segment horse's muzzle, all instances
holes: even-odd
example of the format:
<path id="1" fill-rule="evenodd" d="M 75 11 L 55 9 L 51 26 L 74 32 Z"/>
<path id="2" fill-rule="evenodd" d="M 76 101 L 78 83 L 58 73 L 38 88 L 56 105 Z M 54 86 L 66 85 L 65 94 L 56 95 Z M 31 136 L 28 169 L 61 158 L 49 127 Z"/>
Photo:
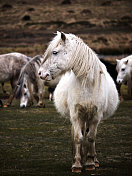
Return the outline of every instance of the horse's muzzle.
<path id="1" fill-rule="evenodd" d="M 26 108 L 26 106 L 25 105 L 21 105 L 20 108 Z"/>

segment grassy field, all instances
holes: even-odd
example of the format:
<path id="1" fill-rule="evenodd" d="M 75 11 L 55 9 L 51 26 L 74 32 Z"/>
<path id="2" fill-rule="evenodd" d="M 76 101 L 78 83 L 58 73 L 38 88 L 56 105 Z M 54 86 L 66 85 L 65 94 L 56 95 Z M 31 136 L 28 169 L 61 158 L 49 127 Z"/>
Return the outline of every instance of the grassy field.
<path id="1" fill-rule="evenodd" d="M 7 108 L 1 108 L 0 111 L 0 176 L 16 176 L 20 175 L 29 176 L 35 175 L 34 176 L 46 175 L 45 176 L 51 175 L 62 176 L 78 175 L 71 172 L 72 159 L 71 130 L 71 125 L 68 119 L 62 118 L 56 111 L 53 103 L 46 99 L 46 108 L 35 108 L 35 107 L 23 109 L 19 109 L 19 101 L 17 100 L 14 101 L 11 107 Z M 100 163 L 100 168 L 94 171 L 90 172 L 83 171 L 80 175 L 99 175 L 126 176 L 131 175 L 132 171 L 131 165 L 132 159 L 132 129 L 131 131 L 132 123 L 131 115 L 132 113 L 132 100 L 126 100 L 121 103 L 117 111 L 114 116 L 104 121 L 99 125 L 96 143 L 97 152 Z M 5 98 L 1 100 L 5 102 Z"/>

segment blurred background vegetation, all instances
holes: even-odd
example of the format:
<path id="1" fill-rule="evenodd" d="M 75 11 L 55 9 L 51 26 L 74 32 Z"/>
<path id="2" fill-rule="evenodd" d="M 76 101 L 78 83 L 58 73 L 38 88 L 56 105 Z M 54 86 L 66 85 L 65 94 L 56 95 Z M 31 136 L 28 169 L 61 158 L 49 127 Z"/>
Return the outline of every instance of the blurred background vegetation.
<path id="1" fill-rule="evenodd" d="M 0 54 L 17 51 L 32 57 L 38 54 L 43 54 L 49 42 L 56 31 L 62 31 L 68 33 L 73 33 L 79 36 L 93 49 L 99 54 L 115 55 L 124 54 L 130 54 L 132 51 L 132 0 L 55 0 L 57 1 L 51 0 L 12 0 L 14 1 L 6 0 L 0 0 Z"/>

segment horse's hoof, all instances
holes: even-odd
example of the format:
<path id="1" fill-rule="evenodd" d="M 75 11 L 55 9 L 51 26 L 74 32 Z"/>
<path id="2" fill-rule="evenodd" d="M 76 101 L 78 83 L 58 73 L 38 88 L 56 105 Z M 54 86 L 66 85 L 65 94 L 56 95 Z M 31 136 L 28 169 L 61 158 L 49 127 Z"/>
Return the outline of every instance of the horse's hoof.
<path id="1" fill-rule="evenodd" d="M 85 168 L 86 171 L 90 171 L 95 170 L 95 166 L 93 165 L 87 165 Z"/>
<path id="2" fill-rule="evenodd" d="M 99 168 L 99 163 L 97 162 L 95 162 L 95 168 Z"/>
<path id="3" fill-rule="evenodd" d="M 73 173 L 81 173 L 82 168 L 78 167 L 80 168 L 76 167 L 73 167 L 72 170 Z"/>

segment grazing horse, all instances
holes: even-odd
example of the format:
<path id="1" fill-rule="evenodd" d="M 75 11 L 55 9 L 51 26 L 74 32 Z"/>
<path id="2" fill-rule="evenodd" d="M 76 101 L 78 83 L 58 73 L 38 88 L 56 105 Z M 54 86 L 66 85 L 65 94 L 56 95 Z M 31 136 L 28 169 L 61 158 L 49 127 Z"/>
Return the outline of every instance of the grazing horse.
<path id="1" fill-rule="evenodd" d="M 45 106 L 43 101 L 44 97 L 44 82 L 43 80 L 39 78 L 38 71 L 39 68 L 43 58 L 42 59 L 42 55 L 37 55 L 39 56 L 36 56 L 32 59 L 22 68 L 18 81 L 16 91 L 16 98 L 20 98 L 20 107 L 23 108 L 29 105 L 29 106 L 33 104 L 33 98 L 35 98 L 37 102 L 37 106 L 39 107 L 43 107 Z"/>
<path id="2" fill-rule="evenodd" d="M 97 56 L 83 41 L 83 40 L 72 34 L 68 34 L 57 32 L 57 34 L 51 42 L 48 47 L 44 55 L 44 60 L 39 70 L 39 74 L 42 79 L 51 80 L 55 78 L 59 75 L 64 74 L 58 84 L 55 90 L 54 95 L 54 99 L 55 105 L 57 109 L 62 115 L 70 117 L 70 119 L 72 126 L 72 132 L 75 145 L 75 153 L 74 162 L 72 166 L 72 172 L 81 172 L 83 164 L 83 141 L 85 134 L 87 139 L 87 149 L 86 160 L 84 165 L 86 170 L 93 170 L 97 167 L 99 167 L 99 161 L 98 163 L 95 147 L 95 140 L 98 126 L 101 120 L 110 116 L 114 113 L 117 108 L 119 101 L 118 93 L 115 84 L 113 80 L 107 71 L 105 65 L 99 60 Z M 48 68 L 45 64 L 46 60 L 49 63 Z"/>
<path id="3" fill-rule="evenodd" d="M 10 81 L 12 89 L 12 92 L 5 106 L 5 107 L 11 105 L 12 101 L 14 97 L 14 93 L 13 93 L 16 86 L 19 75 L 22 67 L 29 61 L 29 57 L 27 57 L 27 56 L 20 53 L 16 53 L 16 52 L 14 53 L 4 54 L 0 55 L 0 84 L 1 82 L 3 86 L 4 84 L 4 82 Z"/>
<path id="4" fill-rule="evenodd" d="M 40 107 L 45 107 L 44 100 L 44 93 L 45 91 L 44 86 L 51 86 L 53 89 L 59 81 L 58 78 L 50 82 L 50 84 L 47 82 L 39 78 L 38 71 L 41 64 L 43 60 L 43 56 L 41 55 L 37 55 L 24 66 L 21 71 L 18 81 L 16 91 L 16 98 L 20 98 L 20 107 L 23 108 L 28 106 L 26 105 L 31 106 L 33 103 L 33 98 L 35 98 L 37 102 L 37 106 Z"/>
<path id="5" fill-rule="evenodd" d="M 117 82 L 118 84 L 127 83 L 128 89 L 128 95 L 131 96 L 132 96 L 132 55 L 129 56 L 124 58 L 120 60 L 117 60 L 117 64 L 116 69 L 118 73 L 117 78 Z"/>

